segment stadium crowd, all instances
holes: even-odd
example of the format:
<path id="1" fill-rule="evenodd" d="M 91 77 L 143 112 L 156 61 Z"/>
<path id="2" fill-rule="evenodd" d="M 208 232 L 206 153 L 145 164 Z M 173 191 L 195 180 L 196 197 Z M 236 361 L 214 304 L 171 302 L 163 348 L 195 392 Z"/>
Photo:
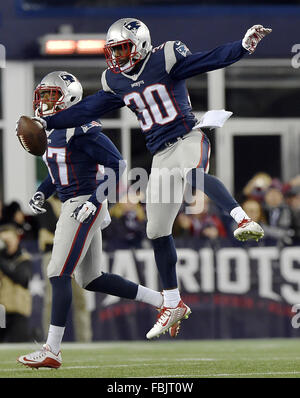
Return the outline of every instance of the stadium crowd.
<path id="1" fill-rule="evenodd" d="M 196 211 L 192 214 L 187 214 L 186 210 L 187 204 L 183 204 L 175 222 L 173 230 L 177 247 L 206 246 L 217 248 L 226 245 L 243 245 L 276 246 L 280 248 L 292 245 L 300 245 L 300 174 L 285 183 L 263 172 L 259 172 L 246 185 L 238 198 L 246 213 L 263 227 L 265 235 L 262 241 L 242 243 L 235 241 L 232 233 L 236 226 L 231 217 L 224 214 L 205 196 L 201 204 L 201 212 Z M 41 257 L 41 271 L 45 279 L 43 321 L 43 329 L 47 330 L 50 314 L 50 284 L 47 285 L 46 270 L 51 254 L 55 229 L 60 211 L 60 202 L 55 195 L 46 202 L 47 212 L 35 217 L 24 212 L 18 202 L 0 204 L 0 303 L 6 307 L 6 329 L 0 329 L 0 342 L 8 341 L 12 342 L 33 340 L 28 323 L 32 309 L 32 299 L 29 286 L 33 271 L 32 254 L 28 242 L 35 242 Z M 133 198 L 126 194 L 126 198 L 110 207 L 112 222 L 103 232 L 103 247 L 105 251 L 110 252 L 116 249 L 125 249 L 150 248 L 150 243 L 146 236 L 146 216 L 144 200 L 141 200 L 142 196 Z M 74 331 L 76 341 L 90 341 L 92 336 L 90 313 L 87 309 L 83 291 L 74 283 L 73 287 L 74 301 Z"/>
<path id="2" fill-rule="evenodd" d="M 286 183 L 263 172 L 255 174 L 238 196 L 239 201 L 247 214 L 255 221 L 262 225 L 265 232 L 265 238 L 258 243 L 261 245 L 277 245 L 281 247 L 287 245 L 295 245 L 300 244 L 300 174 Z M 222 212 L 204 194 L 204 199 L 198 201 L 201 209 L 188 215 L 186 211 L 187 204 L 183 204 L 175 222 L 173 232 L 177 241 L 182 240 L 186 242 L 192 240 L 212 245 L 221 240 L 225 240 L 237 245 L 232 233 L 236 226 L 231 217 Z M 111 207 L 112 224 L 104 233 L 105 248 L 112 251 L 114 247 L 123 248 L 131 247 L 136 248 L 147 246 L 146 233 L 146 216 L 145 209 L 142 203 L 136 203 L 127 202 L 117 204 Z"/>

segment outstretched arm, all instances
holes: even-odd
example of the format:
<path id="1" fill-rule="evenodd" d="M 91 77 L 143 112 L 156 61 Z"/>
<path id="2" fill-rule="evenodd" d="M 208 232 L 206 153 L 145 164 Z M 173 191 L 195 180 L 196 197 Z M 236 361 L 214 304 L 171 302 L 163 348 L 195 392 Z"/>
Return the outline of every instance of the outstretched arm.
<path id="1" fill-rule="evenodd" d="M 65 110 L 59 112 L 54 115 L 43 118 L 46 121 L 48 130 L 69 128 L 81 126 L 101 117 L 102 115 L 111 111 L 125 106 L 124 102 L 116 95 L 100 90 L 95 94 L 88 96 L 78 103 Z"/>
<path id="2" fill-rule="evenodd" d="M 186 58 L 175 64 L 173 68 L 170 73 L 172 77 L 179 80 L 183 80 L 199 74 L 222 68 L 223 68 L 236 62 L 242 58 L 248 51 L 242 47 L 242 40 L 235 42 L 226 44 L 218 47 L 212 50 L 202 52 L 188 55 Z"/>
<path id="3" fill-rule="evenodd" d="M 170 75 L 175 79 L 182 80 L 196 75 L 228 66 L 238 61 L 247 53 L 252 54 L 255 50 L 259 41 L 273 30 L 265 28 L 260 25 L 255 25 L 247 31 L 246 34 L 242 40 L 237 41 L 220 46 L 212 50 L 200 52 L 193 54 L 188 51 L 182 51 L 182 46 L 186 46 L 180 42 L 175 42 L 174 49 L 174 53 L 176 58 L 176 62 L 170 71 Z"/>

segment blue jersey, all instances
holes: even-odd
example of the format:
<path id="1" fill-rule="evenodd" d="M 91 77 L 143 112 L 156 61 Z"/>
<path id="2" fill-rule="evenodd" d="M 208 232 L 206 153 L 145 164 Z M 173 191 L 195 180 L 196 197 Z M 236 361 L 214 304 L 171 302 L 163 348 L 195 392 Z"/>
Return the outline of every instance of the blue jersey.
<path id="1" fill-rule="evenodd" d="M 104 71 L 102 78 L 103 90 L 85 99 L 79 103 L 53 116 L 46 117 L 47 125 L 51 127 L 63 126 L 68 123 L 74 126 L 84 123 L 93 118 L 98 118 L 105 113 L 112 110 L 126 105 L 136 114 L 145 137 L 147 146 L 150 152 L 154 154 L 164 147 L 165 143 L 177 137 L 187 134 L 197 122 L 192 112 L 188 94 L 185 83 L 185 79 L 205 72 L 225 67 L 239 60 L 247 51 L 242 46 L 241 41 L 226 44 L 213 50 L 192 54 L 181 41 L 169 41 L 153 49 L 142 62 L 138 63 L 132 72 L 116 74 L 109 70 Z"/>
<path id="2" fill-rule="evenodd" d="M 56 191 L 62 203 L 71 198 L 82 195 L 91 195 L 89 201 L 93 202 L 95 205 L 99 204 L 96 197 L 96 190 L 99 184 L 105 180 L 103 178 L 104 168 L 110 168 L 114 170 L 118 181 L 120 170 L 120 164 L 123 164 L 122 156 L 112 142 L 101 131 L 101 125 L 94 121 L 81 127 L 48 131 L 48 144 L 43 159 L 48 168 L 48 176 L 37 189 L 44 193 L 47 199 L 54 191 Z"/>

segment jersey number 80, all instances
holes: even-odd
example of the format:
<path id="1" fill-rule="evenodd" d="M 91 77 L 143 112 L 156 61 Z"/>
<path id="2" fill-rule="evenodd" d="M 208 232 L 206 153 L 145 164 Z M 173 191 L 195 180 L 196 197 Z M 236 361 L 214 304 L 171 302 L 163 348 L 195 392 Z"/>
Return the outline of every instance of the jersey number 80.
<path id="1" fill-rule="evenodd" d="M 175 119 L 178 113 L 164 84 L 154 84 L 146 87 L 142 93 L 136 92 L 131 92 L 124 97 L 124 101 L 127 106 L 132 108 L 134 105 L 134 111 L 138 113 L 140 124 L 143 131 L 147 131 L 151 129 L 154 123 L 161 125 L 167 124 Z"/>

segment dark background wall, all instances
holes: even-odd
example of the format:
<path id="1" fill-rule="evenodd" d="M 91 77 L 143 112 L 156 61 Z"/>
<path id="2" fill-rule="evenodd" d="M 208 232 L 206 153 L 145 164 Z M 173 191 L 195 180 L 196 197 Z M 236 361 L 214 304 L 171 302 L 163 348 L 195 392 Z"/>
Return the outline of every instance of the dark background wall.
<path id="1" fill-rule="evenodd" d="M 8 59 L 35 58 L 39 56 L 37 41 L 38 37 L 48 33 L 55 33 L 61 24 L 69 24 L 73 26 L 74 32 L 91 33 L 105 33 L 112 22 L 120 18 L 128 16 L 132 16 L 142 20 L 149 26 L 154 46 L 158 45 L 165 41 L 179 39 L 185 42 L 193 52 L 213 48 L 225 42 L 241 39 L 249 27 L 258 23 L 273 28 L 273 33 L 256 52 L 256 57 L 278 57 L 291 58 L 291 47 L 300 40 L 300 6 L 296 5 L 249 6 L 245 5 L 220 6 L 216 5 L 208 6 L 200 6 L 194 5 L 162 7 L 157 6 L 149 7 L 120 7 L 100 9 L 65 7 L 47 10 L 30 10 L 24 11 L 22 7 L 22 0 L 9 0 L 0 2 L 0 43 L 5 45 Z"/>

